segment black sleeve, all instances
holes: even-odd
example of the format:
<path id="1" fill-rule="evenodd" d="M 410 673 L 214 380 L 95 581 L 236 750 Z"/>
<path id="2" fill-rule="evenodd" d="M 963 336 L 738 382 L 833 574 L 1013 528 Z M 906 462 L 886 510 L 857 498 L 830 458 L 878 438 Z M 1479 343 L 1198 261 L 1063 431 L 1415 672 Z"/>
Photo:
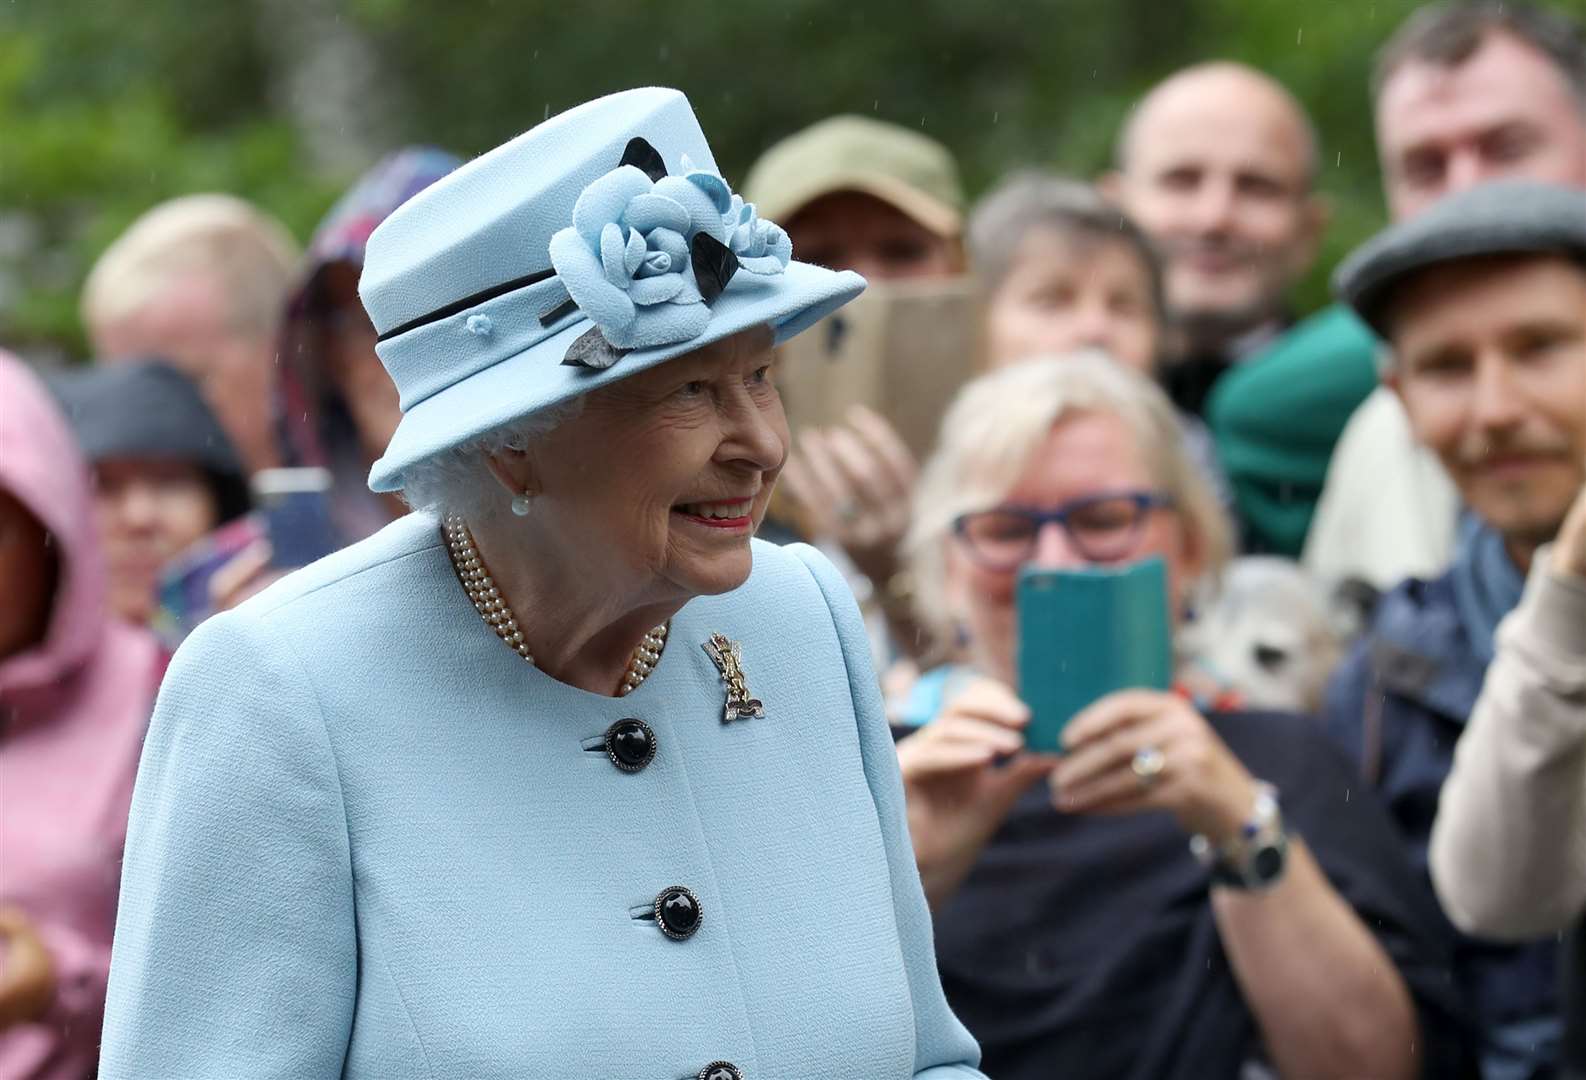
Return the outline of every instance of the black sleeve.
<path id="1" fill-rule="evenodd" d="M 1277 786 L 1287 829 L 1303 838 L 1329 880 L 1382 945 L 1404 979 L 1418 1010 L 1423 1046 L 1423 1076 L 1430 1078 L 1477 1077 L 1473 1024 L 1453 978 L 1453 933 L 1425 882 L 1414 873 L 1392 821 L 1359 776 L 1348 756 L 1328 738 L 1319 720 L 1285 714 L 1222 714 L 1211 720 L 1221 736 L 1253 775 Z"/>

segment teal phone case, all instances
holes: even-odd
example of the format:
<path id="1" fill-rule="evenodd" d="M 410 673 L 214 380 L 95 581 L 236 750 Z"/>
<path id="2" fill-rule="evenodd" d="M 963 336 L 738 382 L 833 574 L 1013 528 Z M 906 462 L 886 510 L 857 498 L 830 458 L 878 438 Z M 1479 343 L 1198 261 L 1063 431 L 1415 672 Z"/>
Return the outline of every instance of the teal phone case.
<path id="1" fill-rule="evenodd" d="M 1173 679 L 1173 654 L 1165 566 L 1159 557 L 1123 566 L 1054 570 L 1025 567 L 1018 577 L 1016 597 L 1018 616 L 1018 668 L 1021 697 L 1033 712 L 1025 742 L 1031 750 L 1057 752 L 1064 727 L 1078 712 L 1110 692 L 1132 688 L 1167 690 Z"/>

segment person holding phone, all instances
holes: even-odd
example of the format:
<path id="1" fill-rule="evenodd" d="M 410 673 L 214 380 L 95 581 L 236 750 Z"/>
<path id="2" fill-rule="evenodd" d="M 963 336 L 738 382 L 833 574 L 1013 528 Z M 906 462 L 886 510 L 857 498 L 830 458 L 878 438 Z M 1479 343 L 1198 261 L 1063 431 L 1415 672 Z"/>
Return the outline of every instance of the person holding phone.
<path id="1" fill-rule="evenodd" d="M 1015 598 L 1020 569 L 1120 568 L 1159 559 L 1173 621 L 1188 609 L 1199 580 L 1214 575 L 1228 552 L 1228 524 L 1183 447 L 1172 406 L 1144 376 L 1095 355 L 1035 360 L 984 376 L 965 388 L 944 420 L 942 442 L 924 471 L 908 551 L 926 610 L 962 640 L 967 663 L 930 672 L 901 709 L 915 727 L 898 740 L 913 843 L 936 921 L 938 959 L 949 1000 L 982 1044 L 987 1071 L 999 1077 L 1238 1077 L 1255 1064 L 1288 1076 L 1461 1076 L 1467 1064 L 1456 1002 L 1447 996 L 1448 942 L 1436 936 L 1430 897 L 1414 878 L 1379 807 L 1349 795 L 1352 771 L 1315 725 L 1304 718 L 1219 711 L 1184 694 L 1097 683 L 1098 699 L 1066 722 L 1046 753 L 1030 748 L 1031 713 L 1016 688 L 1021 673 L 1036 678 L 1040 666 L 1020 661 Z M 1092 671 L 1068 670 L 1055 649 L 1053 679 L 1096 680 Z M 1070 628 L 1076 639 L 1101 630 L 1089 619 Z"/>
<path id="2" fill-rule="evenodd" d="M 172 649 L 185 631 L 214 609 L 207 575 L 201 575 L 182 590 L 166 590 L 164 577 L 202 543 L 216 564 L 244 551 L 260 534 L 259 524 L 246 517 L 253 501 L 241 458 L 196 384 L 178 368 L 158 358 L 96 365 L 56 377 L 52 385 L 93 472 L 95 512 L 109 570 L 109 602 L 115 614 L 130 623 L 155 626 Z"/>

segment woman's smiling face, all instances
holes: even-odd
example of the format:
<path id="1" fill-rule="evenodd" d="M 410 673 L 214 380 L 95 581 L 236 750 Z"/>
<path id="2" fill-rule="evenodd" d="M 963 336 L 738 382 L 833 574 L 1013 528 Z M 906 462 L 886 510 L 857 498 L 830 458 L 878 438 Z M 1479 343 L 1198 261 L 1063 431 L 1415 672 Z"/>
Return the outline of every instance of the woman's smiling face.
<path id="1" fill-rule="evenodd" d="M 533 514 L 536 536 L 570 572 L 594 575 L 638 602 L 662 602 L 729 591 L 746 581 L 751 568 L 750 539 L 765 514 L 773 485 L 786 457 L 790 433 L 772 376 L 772 334 L 758 326 L 590 393 L 582 412 L 535 443 L 527 453 L 534 479 Z"/>

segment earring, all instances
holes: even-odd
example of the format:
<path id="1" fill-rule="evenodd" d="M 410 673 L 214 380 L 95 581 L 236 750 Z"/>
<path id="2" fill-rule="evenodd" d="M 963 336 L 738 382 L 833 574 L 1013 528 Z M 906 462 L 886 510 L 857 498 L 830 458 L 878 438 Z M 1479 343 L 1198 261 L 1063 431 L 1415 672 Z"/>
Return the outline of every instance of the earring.
<path id="1" fill-rule="evenodd" d="M 531 505 L 531 497 L 526 491 L 512 497 L 510 504 L 511 513 L 522 518 L 530 513 Z"/>

